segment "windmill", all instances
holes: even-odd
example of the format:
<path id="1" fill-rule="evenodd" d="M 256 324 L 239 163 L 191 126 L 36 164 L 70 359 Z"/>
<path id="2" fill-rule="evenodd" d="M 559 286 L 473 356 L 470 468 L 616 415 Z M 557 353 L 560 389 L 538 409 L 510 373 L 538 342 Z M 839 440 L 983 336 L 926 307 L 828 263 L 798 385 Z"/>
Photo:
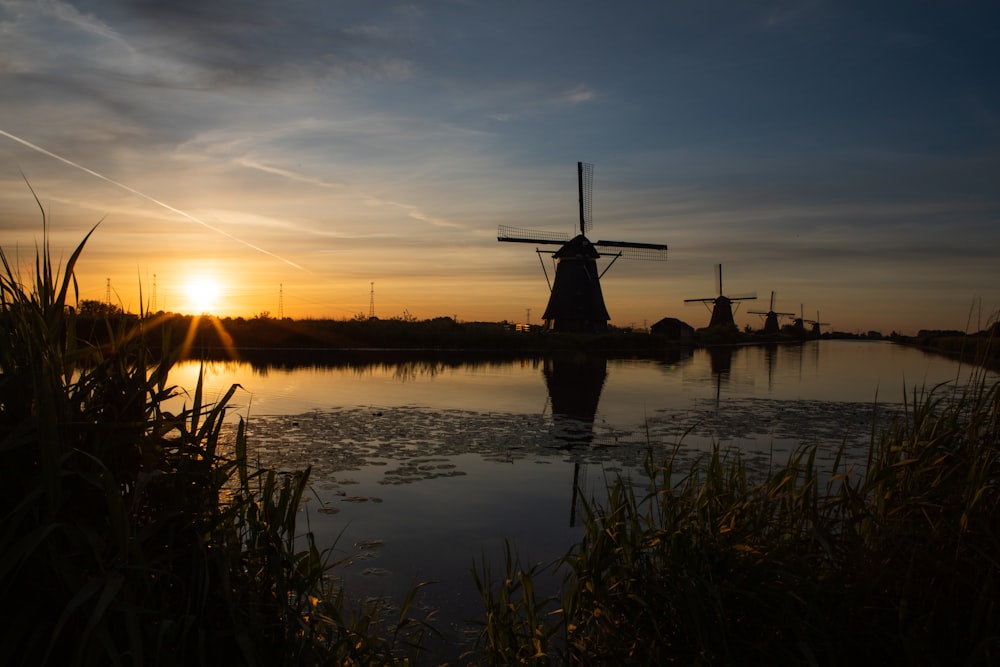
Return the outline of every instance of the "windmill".
<path id="1" fill-rule="evenodd" d="M 783 316 L 794 317 L 794 313 L 775 312 L 775 292 L 772 290 L 769 311 L 746 311 L 750 314 L 756 314 L 765 316 L 765 321 L 763 333 L 767 335 L 775 335 L 779 333 L 780 329 L 778 321 L 779 316 Z"/>
<path id="2" fill-rule="evenodd" d="M 737 296 L 724 296 L 722 289 L 722 267 L 719 263 L 716 267 L 717 273 L 716 280 L 717 296 L 705 298 L 685 299 L 685 303 L 701 302 L 713 304 L 712 313 L 709 328 L 720 327 L 736 329 L 736 325 L 734 320 L 732 302 L 756 299 L 756 294 L 749 294 Z"/>
<path id="3" fill-rule="evenodd" d="M 800 315 L 794 319 L 793 328 L 793 332 L 798 336 L 804 337 L 806 335 L 805 326 L 806 321 L 804 318 L 804 305 L 800 304 Z"/>
<path id="4" fill-rule="evenodd" d="M 828 326 L 829 323 L 820 322 L 819 311 L 817 310 L 816 320 L 804 320 L 804 322 L 812 325 L 811 332 L 813 336 L 819 337 L 821 334 L 821 326 Z"/>
<path id="5" fill-rule="evenodd" d="M 556 331 L 579 332 L 594 332 L 606 330 L 610 316 L 606 308 L 599 280 L 619 258 L 653 261 L 666 261 L 667 244 L 658 244 L 600 240 L 592 243 L 585 235 L 592 229 L 592 206 L 593 164 L 578 162 L 579 233 L 571 238 L 556 233 L 535 231 L 501 225 L 498 230 L 498 241 L 561 246 L 552 256 L 556 264 L 554 280 L 550 284 L 550 297 L 543 317 L 547 328 Z M 596 261 L 603 257 L 612 257 L 611 262 L 599 273 Z M 541 254 L 548 252 L 535 248 L 541 261 Z"/>

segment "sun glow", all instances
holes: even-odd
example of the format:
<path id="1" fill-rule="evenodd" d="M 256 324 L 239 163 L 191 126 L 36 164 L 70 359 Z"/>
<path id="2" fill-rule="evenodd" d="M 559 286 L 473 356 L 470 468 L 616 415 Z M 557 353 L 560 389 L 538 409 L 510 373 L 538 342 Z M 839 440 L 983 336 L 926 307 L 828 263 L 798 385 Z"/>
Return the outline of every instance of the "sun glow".
<path id="1" fill-rule="evenodd" d="M 215 276 L 210 274 L 198 274 L 191 277 L 185 284 L 184 293 L 187 306 L 186 310 L 193 314 L 217 314 L 220 307 L 223 293 L 223 286 Z"/>

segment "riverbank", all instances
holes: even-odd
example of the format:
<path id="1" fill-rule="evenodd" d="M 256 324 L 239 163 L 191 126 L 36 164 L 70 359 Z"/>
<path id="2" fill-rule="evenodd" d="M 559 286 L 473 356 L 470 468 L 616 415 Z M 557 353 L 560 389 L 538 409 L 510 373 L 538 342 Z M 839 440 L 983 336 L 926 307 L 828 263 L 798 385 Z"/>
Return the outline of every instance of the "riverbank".
<path id="1" fill-rule="evenodd" d="M 610 328 L 604 332 L 593 334 L 547 332 L 539 327 L 520 327 L 507 322 L 459 322 L 447 317 L 424 320 L 406 319 L 298 320 L 261 317 L 251 319 L 202 317 L 162 313 L 144 318 L 117 313 L 110 318 L 81 316 L 76 319 L 76 330 L 80 339 L 97 346 L 106 345 L 114 331 L 139 331 L 147 345 L 159 350 L 178 344 L 190 358 L 239 358 L 243 355 L 259 355 L 269 351 L 289 356 L 326 351 L 448 351 L 518 353 L 583 350 L 622 354 L 659 354 L 666 350 L 719 345 L 762 344 L 794 344 L 816 339 L 871 339 L 867 336 L 831 332 L 822 336 L 784 334 L 766 336 L 756 332 L 702 329 L 684 337 L 626 329 Z"/>
<path id="2" fill-rule="evenodd" d="M 953 359 L 995 370 L 1000 370 L 1000 324 L 994 324 L 985 330 L 971 334 L 955 331 L 920 331 L 917 336 L 895 336 L 891 339 L 896 343 L 915 347 L 947 356 Z"/>

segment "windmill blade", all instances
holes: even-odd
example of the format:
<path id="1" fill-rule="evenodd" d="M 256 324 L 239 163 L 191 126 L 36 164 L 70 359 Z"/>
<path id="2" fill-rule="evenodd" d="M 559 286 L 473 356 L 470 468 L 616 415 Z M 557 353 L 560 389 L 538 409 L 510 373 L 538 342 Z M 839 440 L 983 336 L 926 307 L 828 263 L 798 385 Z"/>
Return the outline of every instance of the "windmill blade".
<path id="1" fill-rule="evenodd" d="M 756 293 L 745 293 L 743 294 L 726 297 L 731 301 L 744 300 L 756 300 L 757 296 Z"/>
<path id="2" fill-rule="evenodd" d="M 700 298 L 684 299 L 684 303 L 707 302 L 712 302 L 716 301 L 718 297 L 710 297 L 706 298 Z"/>
<path id="3" fill-rule="evenodd" d="M 667 261 L 667 245 L 662 244 L 600 240 L 593 244 L 600 252 L 607 254 L 615 254 L 627 259 L 645 261 Z"/>
<path id="4" fill-rule="evenodd" d="M 721 263 L 716 265 L 716 291 L 719 296 L 723 295 L 722 288 L 722 267 Z"/>
<path id="5" fill-rule="evenodd" d="M 593 180 L 593 164 L 578 162 L 578 185 L 579 201 L 580 233 L 586 235 L 592 228 L 592 202 Z"/>
<path id="6" fill-rule="evenodd" d="M 516 242 L 542 244 L 561 245 L 566 243 L 569 239 L 566 235 L 557 233 L 523 229 L 504 225 L 500 225 L 498 229 L 498 241 L 505 242 Z"/>

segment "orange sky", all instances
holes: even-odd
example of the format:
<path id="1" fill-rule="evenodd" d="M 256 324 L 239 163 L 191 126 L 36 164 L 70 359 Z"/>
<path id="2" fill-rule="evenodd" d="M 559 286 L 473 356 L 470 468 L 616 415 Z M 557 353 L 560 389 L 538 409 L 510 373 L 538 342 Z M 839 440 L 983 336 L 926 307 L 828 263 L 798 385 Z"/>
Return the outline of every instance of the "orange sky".
<path id="1" fill-rule="evenodd" d="M 991 63 L 1000 60 L 986 5 L 950 6 L 947 21 L 929 8 L 898 13 L 887 7 L 862 13 L 835 5 L 770 3 L 723 11 L 654 3 L 629 13 L 588 2 L 521 8 L 345 2 L 337 10 L 309 1 L 290 7 L 260 2 L 238 23 L 224 1 L 201 8 L 61 2 L 0 4 L 0 91 L 0 247 L 21 266 L 30 264 L 43 227 L 27 179 L 47 212 L 52 253 L 64 257 L 100 221 L 77 270 L 82 298 L 104 300 L 109 278 L 114 302 L 136 312 L 142 298 L 157 310 L 339 319 L 368 314 L 373 281 L 376 316 L 539 322 L 549 291 L 534 246 L 496 242 L 499 224 L 571 235 L 577 224 L 576 161 L 595 163 L 593 238 L 669 244 L 668 263 L 617 262 L 601 281 L 612 325 L 642 327 L 670 315 L 704 327 L 710 312 L 683 299 L 715 296 L 714 265 L 724 265 L 723 291 L 759 295 L 736 313 L 737 324 L 758 326 L 773 289 L 778 310 L 819 318 L 835 330 L 915 333 L 920 328 L 977 329 L 1000 307 L 1000 188 L 1000 95 Z"/>

